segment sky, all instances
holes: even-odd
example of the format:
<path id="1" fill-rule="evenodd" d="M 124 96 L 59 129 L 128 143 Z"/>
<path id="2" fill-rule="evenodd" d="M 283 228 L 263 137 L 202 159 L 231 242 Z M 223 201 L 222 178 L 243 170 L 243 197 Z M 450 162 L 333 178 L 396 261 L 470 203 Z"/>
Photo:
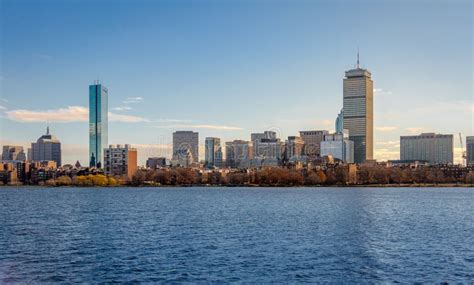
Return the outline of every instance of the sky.
<path id="1" fill-rule="evenodd" d="M 379 160 L 399 159 L 399 136 L 429 132 L 454 134 L 455 162 L 460 162 L 460 144 L 458 134 L 474 136 L 473 39 L 473 3 L 469 1 L 275 1 L 268 0 L 190 1 L 111 1 L 66 0 L 49 1 L 0 0 L 0 145 L 15 144 L 27 147 L 45 132 L 48 124 L 51 131 L 62 143 L 64 163 L 88 163 L 88 86 L 98 79 L 109 91 L 109 143 L 137 146 L 140 165 L 150 156 L 171 156 L 172 132 L 178 130 L 198 130 L 201 146 L 206 136 L 216 136 L 225 141 L 250 138 L 250 133 L 276 130 L 282 140 L 303 130 L 334 130 L 334 122 L 342 106 L 342 85 L 345 71 L 354 67 L 358 48 L 361 65 L 371 71 L 374 82 L 374 118 L 375 158 Z"/>

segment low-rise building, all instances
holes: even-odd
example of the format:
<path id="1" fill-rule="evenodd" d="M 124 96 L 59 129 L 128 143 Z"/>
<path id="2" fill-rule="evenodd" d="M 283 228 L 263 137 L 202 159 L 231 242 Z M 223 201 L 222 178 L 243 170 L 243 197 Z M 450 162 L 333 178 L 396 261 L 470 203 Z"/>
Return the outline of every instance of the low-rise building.
<path id="1" fill-rule="evenodd" d="M 104 172 L 106 175 L 117 176 L 125 176 L 130 179 L 135 173 L 137 169 L 137 150 L 126 143 L 124 146 L 118 145 L 116 146 L 110 145 L 109 148 L 104 149 Z"/>
<path id="2" fill-rule="evenodd" d="M 152 169 L 156 169 L 167 166 L 167 159 L 164 157 L 151 157 L 147 159 L 146 163 L 146 167 Z"/>

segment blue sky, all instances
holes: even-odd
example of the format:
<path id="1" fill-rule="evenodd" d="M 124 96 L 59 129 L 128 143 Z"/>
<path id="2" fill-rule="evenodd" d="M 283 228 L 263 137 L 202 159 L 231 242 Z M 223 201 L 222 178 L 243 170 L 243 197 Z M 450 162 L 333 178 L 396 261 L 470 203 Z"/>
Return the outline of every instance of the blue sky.
<path id="1" fill-rule="evenodd" d="M 342 82 L 344 71 L 355 66 L 357 47 L 360 51 L 362 65 L 372 72 L 375 91 L 375 154 L 378 159 L 398 158 L 399 135 L 424 132 L 455 133 L 455 156 L 459 151 L 458 132 L 473 136 L 473 5 L 471 1 L 165 1 L 21 1 L 1 0 L 0 124 L 1 144 L 14 143 L 26 146 L 43 134 L 48 123 L 52 131 L 63 143 L 64 162 L 87 161 L 88 133 L 87 117 L 88 85 L 98 78 L 109 90 L 109 109 L 112 113 L 109 128 L 109 143 L 128 143 L 138 146 L 141 164 L 150 155 L 169 154 L 172 132 L 179 129 L 199 131 L 202 144 L 206 136 L 217 136 L 224 140 L 249 139 L 250 133 L 273 129 L 278 131 L 283 139 L 301 130 L 320 129 L 334 129 L 334 121 L 342 105 Z"/>

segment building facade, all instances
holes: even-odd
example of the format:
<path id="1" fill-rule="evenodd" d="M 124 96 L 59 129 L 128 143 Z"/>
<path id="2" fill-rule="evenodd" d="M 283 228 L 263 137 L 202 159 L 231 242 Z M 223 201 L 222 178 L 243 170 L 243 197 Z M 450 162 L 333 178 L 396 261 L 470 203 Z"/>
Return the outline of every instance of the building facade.
<path id="1" fill-rule="evenodd" d="M 45 135 L 41 136 L 36 142 L 31 144 L 31 156 L 30 160 L 39 162 L 42 161 L 55 161 L 58 167 L 62 165 L 61 150 L 61 144 L 59 140 L 55 136 L 51 135 L 48 127 Z"/>
<path id="2" fill-rule="evenodd" d="M 331 156 L 336 159 L 338 159 L 347 163 L 354 163 L 354 143 L 348 139 L 348 133 L 346 129 L 345 132 L 339 132 L 332 134 L 326 135 L 324 139 L 321 143 L 321 156 Z"/>
<path id="3" fill-rule="evenodd" d="M 166 167 L 167 165 L 167 159 L 164 157 L 151 157 L 147 159 L 146 163 L 146 167 L 152 169 L 156 169 L 162 167 Z"/>
<path id="4" fill-rule="evenodd" d="M 343 128 L 349 130 L 349 140 L 354 141 L 354 159 L 356 163 L 362 163 L 368 160 L 373 160 L 373 82 L 371 78 L 371 73 L 365 69 L 359 68 L 359 63 L 356 69 L 345 71 L 345 77 L 343 81 Z"/>
<path id="5" fill-rule="evenodd" d="M 304 142 L 302 138 L 298 136 L 289 136 L 285 144 L 286 144 L 285 151 L 285 158 L 288 159 L 295 157 L 301 157 L 303 154 L 304 146 Z"/>
<path id="6" fill-rule="evenodd" d="M 467 136 L 466 139 L 466 164 L 470 166 L 473 166 L 474 164 L 474 136 Z"/>
<path id="7" fill-rule="evenodd" d="M 233 168 L 237 168 L 247 161 L 253 158 L 253 150 L 252 143 L 248 141 L 240 140 L 235 140 L 231 142 L 226 142 L 226 166 Z"/>
<path id="8" fill-rule="evenodd" d="M 405 161 L 427 161 L 431 164 L 453 164 L 453 135 L 438 134 L 430 133 L 422 133 L 421 135 L 409 136 L 400 136 L 400 160 Z"/>
<path id="9" fill-rule="evenodd" d="M 22 146 L 5 145 L 3 148 L 1 159 L 4 160 L 12 160 L 25 161 L 26 159 L 26 155 Z"/>
<path id="10" fill-rule="evenodd" d="M 314 131 L 300 131 L 300 136 L 304 143 L 304 145 L 303 154 L 312 157 L 319 157 L 320 155 L 321 142 L 322 140 L 323 142 L 325 134 L 326 135 L 330 133 L 326 130 L 318 130 Z"/>
<path id="11" fill-rule="evenodd" d="M 222 167 L 222 150 L 220 138 L 211 137 L 207 137 L 205 140 L 205 165 L 211 167 Z"/>
<path id="12" fill-rule="evenodd" d="M 179 156 L 184 156 L 182 155 L 187 154 L 187 150 L 189 150 L 192 156 L 194 164 L 199 162 L 199 135 L 197 132 L 189 131 L 177 131 L 173 133 L 173 160 L 180 160 Z"/>
<path id="13" fill-rule="evenodd" d="M 114 146 L 110 145 L 109 147 L 104 149 L 104 172 L 106 175 L 117 176 L 125 176 L 130 180 L 137 170 L 137 150 L 126 143 L 124 146 L 118 145 Z"/>
<path id="14" fill-rule="evenodd" d="M 344 111 L 345 110 L 341 109 L 340 113 L 339 113 L 335 122 L 335 127 L 336 133 L 343 133 L 344 131 L 343 121 L 344 119 Z"/>
<path id="15" fill-rule="evenodd" d="M 277 138 L 277 133 L 273 131 L 265 131 L 262 133 L 252 133 L 251 136 L 251 140 L 253 148 L 253 157 L 261 157 L 263 158 L 268 150 L 268 144 L 262 144 L 263 139 L 267 142 L 274 141 L 275 143 L 278 139 Z"/>
<path id="16" fill-rule="evenodd" d="M 97 82 L 97 83 L 89 86 L 89 159 L 91 167 L 103 167 L 103 149 L 108 146 L 108 89 Z"/>

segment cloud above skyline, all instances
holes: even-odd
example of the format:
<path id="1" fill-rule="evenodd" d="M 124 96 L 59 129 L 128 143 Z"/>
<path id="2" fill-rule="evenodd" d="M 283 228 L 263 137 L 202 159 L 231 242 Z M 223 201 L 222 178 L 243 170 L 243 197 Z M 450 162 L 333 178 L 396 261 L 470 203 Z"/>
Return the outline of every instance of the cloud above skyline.
<path id="1" fill-rule="evenodd" d="M 128 104 L 139 103 L 143 101 L 143 97 L 128 97 L 121 103 Z"/>
<path id="2" fill-rule="evenodd" d="M 167 125 L 155 126 L 158 128 L 165 128 L 186 129 L 202 129 L 219 130 L 232 131 L 239 130 L 243 130 L 243 128 L 234 126 L 219 125 L 199 124 L 194 124 L 196 125 L 190 124 L 180 124 L 176 125 Z"/>
<path id="3" fill-rule="evenodd" d="M 378 126 L 380 127 L 375 127 L 375 130 L 381 132 L 390 132 L 398 129 L 398 127 L 394 126 Z"/>
<path id="4" fill-rule="evenodd" d="M 14 121 L 26 123 L 43 122 L 69 123 L 76 122 L 88 122 L 89 118 L 89 113 L 87 108 L 82 106 L 67 106 L 69 107 L 43 111 L 25 110 L 26 109 L 11 110 L 6 112 L 8 118 Z M 116 114 L 109 111 L 109 120 L 112 122 L 125 122 L 129 123 L 148 122 L 150 121 L 145 118 L 136 116 Z"/>

